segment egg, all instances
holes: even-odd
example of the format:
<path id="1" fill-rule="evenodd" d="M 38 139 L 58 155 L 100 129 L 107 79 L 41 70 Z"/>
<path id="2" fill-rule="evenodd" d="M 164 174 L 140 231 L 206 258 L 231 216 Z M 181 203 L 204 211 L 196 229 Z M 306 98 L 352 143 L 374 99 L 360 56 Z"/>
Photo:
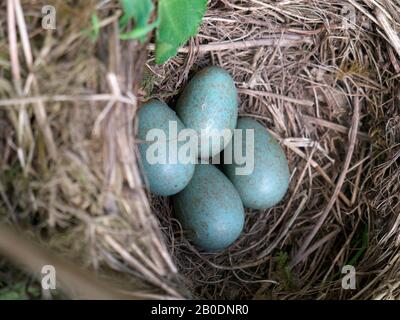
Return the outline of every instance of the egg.
<path id="1" fill-rule="evenodd" d="M 139 148 L 145 177 L 149 185 L 149 188 L 152 193 L 159 196 L 168 196 L 176 194 L 184 188 L 189 182 L 194 174 L 195 164 L 195 155 L 193 160 L 186 163 L 180 162 L 178 158 L 173 157 L 169 158 L 169 150 L 174 148 L 178 153 L 184 142 L 178 142 L 177 137 L 173 136 L 173 132 L 170 128 L 170 125 L 175 125 L 177 134 L 185 128 L 183 124 L 174 111 L 168 107 L 165 103 L 155 99 L 153 99 L 143 105 L 138 112 L 139 121 L 138 138 L 144 142 L 139 144 Z M 177 147 L 170 146 L 175 141 Z M 151 139 L 147 140 L 152 133 Z"/>
<path id="2" fill-rule="evenodd" d="M 230 144 L 227 148 L 232 155 L 230 163 L 225 163 L 223 167 L 223 171 L 233 184 L 238 191 L 245 207 L 256 209 L 266 209 L 272 207 L 281 201 L 288 189 L 290 174 L 287 160 L 285 156 L 284 152 L 279 144 L 268 132 L 265 127 L 252 118 L 245 117 L 238 120 L 237 129 L 241 130 L 242 136 L 235 134 Z M 235 147 L 245 157 L 248 163 L 253 163 L 252 165 L 244 164 L 234 153 Z M 238 174 L 238 169 L 246 167 L 244 166 L 252 167 L 254 170 L 247 170 L 246 174 Z M 252 135 L 245 130 L 250 128 L 254 134 L 254 140 L 249 139 Z M 242 138 L 240 142 L 234 140 Z"/>
<path id="3" fill-rule="evenodd" d="M 232 184 L 221 171 L 211 164 L 197 164 L 194 175 L 191 181 L 187 187 L 173 198 L 174 211 L 185 232 L 193 243 L 202 248 L 208 251 L 218 251 L 228 247 L 238 238 L 243 229 L 245 216 L 242 202 L 238 193 Z"/>
<path id="4" fill-rule="evenodd" d="M 236 127 L 238 112 L 238 96 L 234 81 L 227 71 L 219 67 L 212 66 L 203 69 L 195 75 L 187 85 L 178 100 L 176 108 L 177 113 L 181 120 L 187 127 L 195 130 L 199 137 L 199 143 L 198 156 L 201 158 L 207 158 L 212 157 L 219 153 L 229 142 L 232 136 L 232 130 Z"/>

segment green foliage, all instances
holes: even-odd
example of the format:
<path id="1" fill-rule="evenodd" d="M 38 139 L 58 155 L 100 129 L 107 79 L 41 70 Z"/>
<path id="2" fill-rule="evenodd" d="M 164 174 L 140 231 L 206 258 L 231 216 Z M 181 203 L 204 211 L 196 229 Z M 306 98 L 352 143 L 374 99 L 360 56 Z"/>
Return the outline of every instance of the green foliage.
<path id="1" fill-rule="evenodd" d="M 142 88 L 146 93 L 146 98 L 152 92 L 154 87 L 155 81 L 156 80 L 154 74 L 151 72 L 146 68 L 145 67 L 143 74 L 141 86 Z"/>
<path id="2" fill-rule="evenodd" d="M 145 27 L 137 29 L 137 28 L 134 29 L 129 32 L 121 34 L 120 37 L 120 39 L 124 40 L 135 39 L 141 39 L 139 40 L 143 43 L 145 39 L 146 34 L 148 33 L 155 28 L 158 24 L 158 20 L 150 24 L 145 26 Z"/>
<path id="3" fill-rule="evenodd" d="M 190 37 L 195 35 L 206 11 L 207 4 L 207 0 L 193 0 L 189 1 L 185 0 L 159 0 L 158 15 L 160 22 L 157 32 L 156 57 L 156 62 L 160 64 L 166 61 L 177 53 L 177 49 L 187 41 Z"/>
<path id="4" fill-rule="evenodd" d="M 157 27 L 156 38 L 156 63 L 161 64 L 165 62 L 177 53 L 178 48 L 188 41 L 191 36 L 195 36 L 197 32 L 207 8 L 207 0 L 159 0 L 157 16 L 154 22 L 149 23 L 155 8 L 153 0 L 120 0 L 123 11 L 123 15 L 119 21 L 119 28 L 124 31 L 120 35 L 120 39 L 125 40 L 134 39 L 138 39 L 143 43 L 148 33 Z M 100 20 L 94 12 L 91 18 L 91 28 L 83 31 L 94 41 L 97 40 L 101 27 Z M 132 21 L 133 28 L 130 30 L 126 30 Z"/>
<path id="5" fill-rule="evenodd" d="M 96 14 L 94 13 L 91 18 L 92 23 L 92 27 L 90 35 L 93 41 L 96 41 L 98 37 L 100 30 L 100 23 L 98 18 Z"/>
<path id="6" fill-rule="evenodd" d="M 286 288 L 284 289 L 290 290 L 294 286 L 292 273 L 290 268 L 288 264 L 289 262 L 289 257 L 287 253 L 288 252 L 280 251 L 276 257 L 275 260 L 277 264 L 277 269 L 278 275 L 282 280 L 282 285 Z"/>
<path id="7" fill-rule="evenodd" d="M 369 245 L 369 241 L 368 234 L 369 234 L 368 230 L 368 226 L 366 223 L 358 233 L 352 242 L 352 247 L 357 249 L 354 255 L 346 264 L 346 265 L 350 265 L 354 266 L 359 260 L 362 256 L 368 247 Z"/>
<path id="8" fill-rule="evenodd" d="M 13 286 L 8 288 L 0 289 L 0 300 L 25 300 L 33 298 L 39 298 L 41 293 L 40 294 L 40 290 L 36 287 L 32 286 L 27 286 L 27 284 L 23 282 L 18 282 L 20 283 L 17 283 Z"/>
<path id="9" fill-rule="evenodd" d="M 122 27 L 125 27 L 129 19 L 133 18 L 136 24 L 136 28 L 142 28 L 146 26 L 151 14 L 154 9 L 154 6 L 151 0 L 120 0 L 124 13 L 123 17 L 121 19 L 120 23 Z"/>
<path id="10" fill-rule="evenodd" d="M 143 42 L 147 33 L 154 29 L 158 24 L 158 20 L 150 24 L 148 22 L 154 9 L 154 5 L 151 0 L 120 0 L 124 13 L 124 14 L 119 23 L 121 30 L 125 28 L 131 19 L 133 19 L 135 23 L 134 29 L 126 33 L 121 34 L 120 38 L 124 40 L 131 39 L 140 39 L 141 42 Z"/>
<path id="11" fill-rule="evenodd" d="M 87 36 L 94 42 L 96 42 L 98 38 L 100 31 L 101 27 L 100 25 L 100 21 L 95 12 L 91 16 L 91 27 L 83 30 L 82 33 Z"/>

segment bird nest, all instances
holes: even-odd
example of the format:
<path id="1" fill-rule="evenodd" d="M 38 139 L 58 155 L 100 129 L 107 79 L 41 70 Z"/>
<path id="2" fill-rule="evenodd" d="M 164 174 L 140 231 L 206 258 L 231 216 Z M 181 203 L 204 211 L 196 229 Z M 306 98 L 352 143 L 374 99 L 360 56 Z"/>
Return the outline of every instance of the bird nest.
<path id="1" fill-rule="evenodd" d="M 124 290 L 138 297 L 228 299 L 337 299 L 400 298 L 400 124 L 398 75 L 400 71 L 400 8 L 395 0 L 330 1 L 212 0 L 198 34 L 181 48 L 177 56 L 162 65 L 154 64 L 154 44 L 118 40 L 118 1 L 95 2 L 54 1 L 57 11 L 57 30 L 42 30 L 39 13 L 46 1 L 1 2 L 0 10 L 0 216 L 3 221 L 17 226 L 63 257 L 84 268 L 123 285 Z M 155 96 L 173 107 L 182 89 L 195 72 L 208 65 L 218 65 L 230 72 L 238 88 L 240 104 L 239 114 L 256 118 L 279 140 L 288 158 L 291 174 L 289 191 L 283 201 L 269 210 L 247 210 L 244 230 L 237 242 L 222 252 L 209 254 L 201 252 L 186 239 L 168 198 L 151 196 L 146 190 L 137 151 L 135 114 L 142 102 Z M 95 42 L 82 30 L 90 28 L 90 16 L 96 8 L 102 28 Z M 356 287 L 348 289 L 343 283 L 345 266 L 354 267 Z"/>

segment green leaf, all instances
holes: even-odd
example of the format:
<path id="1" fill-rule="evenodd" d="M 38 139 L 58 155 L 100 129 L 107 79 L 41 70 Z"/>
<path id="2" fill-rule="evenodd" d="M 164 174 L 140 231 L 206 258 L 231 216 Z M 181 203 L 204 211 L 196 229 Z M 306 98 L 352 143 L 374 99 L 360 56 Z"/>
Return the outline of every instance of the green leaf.
<path id="1" fill-rule="evenodd" d="M 19 293 L 14 291 L 11 291 L 7 292 L 0 292 L 0 300 L 20 300 L 25 298 Z"/>
<path id="2" fill-rule="evenodd" d="M 141 28 L 135 28 L 131 31 L 127 33 L 120 34 L 120 39 L 124 40 L 133 39 L 143 39 L 143 38 L 145 35 L 156 27 L 158 26 L 159 22 L 158 20 L 154 22 Z"/>
<path id="3" fill-rule="evenodd" d="M 96 41 L 100 32 L 100 23 L 98 18 L 96 14 L 94 12 L 91 17 L 92 27 L 91 37 L 93 41 Z"/>
<path id="4" fill-rule="evenodd" d="M 154 6 L 151 0 L 120 0 L 121 4 L 123 8 L 124 14 L 127 18 L 133 18 L 138 26 L 141 27 L 145 26 L 150 18 L 151 13 L 154 8 Z"/>
<path id="5" fill-rule="evenodd" d="M 100 32 L 101 27 L 100 25 L 100 21 L 95 12 L 91 16 L 91 27 L 86 29 L 84 29 L 81 31 L 83 35 L 87 36 L 88 37 L 94 42 L 96 42 Z"/>
<path id="6" fill-rule="evenodd" d="M 207 8 L 207 0 L 159 0 L 158 11 L 158 17 L 160 20 L 160 24 L 157 31 L 156 52 L 156 63 L 161 64 L 163 63 L 176 54 L 179 47 L 186 43 L 190 37 L 196 35 L 198 29 L 200 25 Z"/>
<path id="7" fill-rule="evenodd" d="M 13 286 L 14 287 L 9 288 L 5 288 L 0 290 L 0 300 L 18 300 L 27 299 L 25 292 L 25 285 L 22 283 L 18 283 Z"/>
<path id="8" fill-rule="evenodd" d="M 357 251 L 355 255 L 345 264 L 348 265 L 355 265 L 359 259 L 364 253 L 367 248 L 368 248 L 369 244 L 369 238 L 368 225 L 365 225 L 363 229 L 359 239 L 357 240 L 356 247 L 359 247 L 361 241 L 361 246 Z"/>
<path id="9" fill-rule="evenodd" d="M 154 23 L 149 26 L 147 24 L 150 18 L 151 14 L 154 9 L 154 5 L 152 0 L 120 0 L 124 13 L 123 17 L 120 20 L 120 28 L 123 29 L 125 28 L 131 18 L 133 18 L 135 25 L 133 30 L 128 33 L 123 34 L 125 37 L 131 32 L 135 34 L 141 34 L 141 36 L 135 36 L 135 38 L 141 38 L 142 42 L 144 39 L 146 34 L 154 28 Z M 125 39 L 130 39 L 133 37 L 129 37 Z"/>

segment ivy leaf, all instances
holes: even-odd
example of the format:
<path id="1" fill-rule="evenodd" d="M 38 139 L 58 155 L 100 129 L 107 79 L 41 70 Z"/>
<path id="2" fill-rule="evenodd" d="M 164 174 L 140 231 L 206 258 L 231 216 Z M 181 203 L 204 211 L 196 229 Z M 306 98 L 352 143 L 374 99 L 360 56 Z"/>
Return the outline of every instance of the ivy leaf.
<path id="1" fill-rule="evenodd" d="M 158 9 L 158 17 L 160 21 L 160 24 L 157 31 L 156 50 L 156 63 L 161 64 L 177 53 L 178 48 L 188 41 L 188 39 L 196 34 L 207 8 L 207 0 L 159 0 Z"/>
<path id="2" fill-rule="evenodd" d="M 131 18 L 135 21 L 135 26 L 133 30 L 125 34 L 124 35 L 125 39 L 139 38 L 144 42 L 145 35 L 155 27 L 154 23 L 150 25 L 147 24 L 150 18 L 151 14 L 154 9 L 154 5 L 152 0 L 120 0 L 124 13 L 123 17 L 120 20 L 120 25 L 121 29 L 125 28 Z M 131 34 L 129 38 L 127 34 Z M 135 34 L 139 35 L 141 36 L 135 36 Z"/>

